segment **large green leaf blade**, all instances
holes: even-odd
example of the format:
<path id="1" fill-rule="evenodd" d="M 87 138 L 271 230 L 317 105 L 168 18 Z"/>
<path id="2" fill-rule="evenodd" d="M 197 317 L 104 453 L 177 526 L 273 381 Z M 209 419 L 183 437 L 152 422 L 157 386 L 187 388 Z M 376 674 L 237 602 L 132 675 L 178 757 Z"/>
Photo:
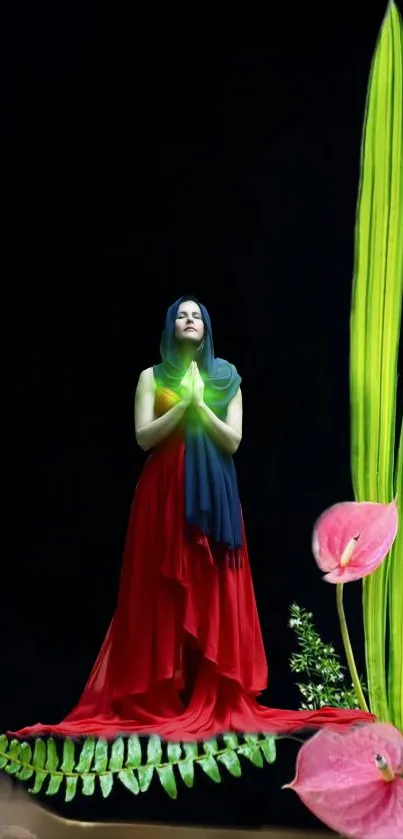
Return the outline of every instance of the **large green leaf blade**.
<path id="1" fill-rule="evenodd" d="M 403 607 L 402 603 L 403 587 L 403 527 L 399 526 L 397 537 L 389 558 L 388 592 L 389 598 L 389 666 L 388 678 L 389 698 L 392 722 L 401 730 L 403 729 Z M 397 302 L 397 310 L 392 317 L 399 316 L 401 325 L 401 315 L 403 288 L 403 137 L 403 31 L 402 22 L 396 7 L 392 8 L 392 30 L 394 57 L 393 95 L 396 102 L 394 144 L 392 150 L 392 155 L 396 170 L 400 170 L 400 177 L 392 179 L 392 205 L 397 208 L 396 217 L 399 217 L 400 207 L 400 224 L 391 232 L 390 241 L 391 260 L 394 260 L 396 273 L 401 279 L 400 298 Z M 403 523 L 403 421 L 400 430 L 400 440 L 398 452 L 395 487 L 399 516 L 399 523 Z M 398 339 L 390 350 L 396 352 L 396 367 L 398 359 Z M 391 329 L 389 338 L 393 339 L 393 333 Z M 391 445 L 395 442 L 393 434 Z"/>
<path id="2" fill-rule="evenodd" d="M 389 697 L 392 720 L 394 724 L 399 730 L 403 731 L 403 422 L 402 420 L 398 454 L 396 482 L 396 492 L 398 501 L 399 519 L 400 524 L 395 542 L 390 555 L 389 592 L 390 611 L 389 618 L 389 668 L 388 677 Z"/>
<path id="3" fill-rule="evenodd" d="M 367 332 L 365 345 L 366 403 L 365 441 L 367 458 L 365 464 L 365 494 L 358 500 L 390 501 L 393 476 L 393 461 L 390 457 L 390 440 L 393 433 L 393 423 L 390 416 L 392 408 L 389 377 L 393 372 L 390 367 L 382 381 L 382 366 L 385 366 L 384 325 L 387 289 L 387 239 L 390 205 L 389 174 L 388 169 L 391 127 L 388 118 L 388 108 L 390 89 L 389 68 L 391 43 L 390 18 L 389 12 L 384 22 L 377 50 L 373 83 L 374 88 L 373 111 L 369 110 L 367 127 L 369 140 L 367 148 L 368 164 L 371 168 L 373 181 L 371 193 L 370 220 L 371 229 L 367 303 Z M 386 682 L 386 650 L 385 643 L 387 612 L 387 567 L 384 563 L 374 575 L 364 582 L 364 620 L 368 681 L 371 709 L 383 720 L 390 719 Z M 380 125 L 384 125 L 384 132 L 380 131 Z M 381 464 L 385 472 L 381 476 Z"/>
<path id="4" fill-rule="evenodd" d="M 361 174 L 357 213 L 355 249 L 355 264 L 351 318 L 350 387 L 351 409 L 351 464 L 355 496 L 357 500 L 388 502 L 393 496 L 397 365 L 403 283 L 403 165 L 401 72 L 402 60 L 402 28 L 399 14 L 394 3 L 390 3 L 382 27 L 372 64 L 365 116 L 361 161 Z M 386 560 L 376 572 L 363 582 L 363 604 L 368 686 L 372 711 L 382 720 L 390 720 L 386 675 L 386 640 L 390 562 Z"/>

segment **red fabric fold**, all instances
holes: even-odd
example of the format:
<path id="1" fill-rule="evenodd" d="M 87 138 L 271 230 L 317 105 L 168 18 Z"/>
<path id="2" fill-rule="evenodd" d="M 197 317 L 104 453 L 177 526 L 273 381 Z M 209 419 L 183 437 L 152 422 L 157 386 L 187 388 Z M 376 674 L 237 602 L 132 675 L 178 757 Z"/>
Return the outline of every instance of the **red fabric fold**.
<path id="1" fill-rule="evenodd" d="M 214 562 L 214 549 L 205 535 L 186 535 L 184 509 L 184 442 L 180 436 L 173 436 L 165 445 L 155 450 L 147 461 L 136 490 L 129 521 L 116 611 L 84 691 L 76 707 L 61 723 L 53 725 L 38 724 L 14 732 L 19 738 L 50 734 L 75 737 L 90 735 L 111 738 L 123 733 L 158 734 L 163 738 L 178 740 L 200 740 L 226 731 L 290 733 L 306 727 L 341 726 L 373 720 L 372 716 L 359 711 L 325 708 L 318 711 L 299 711 L 265 708 L 255 698 L 266 688 L 268 673 L 245 539 L 241 568 L 233 571 L 227 561 Z"/>

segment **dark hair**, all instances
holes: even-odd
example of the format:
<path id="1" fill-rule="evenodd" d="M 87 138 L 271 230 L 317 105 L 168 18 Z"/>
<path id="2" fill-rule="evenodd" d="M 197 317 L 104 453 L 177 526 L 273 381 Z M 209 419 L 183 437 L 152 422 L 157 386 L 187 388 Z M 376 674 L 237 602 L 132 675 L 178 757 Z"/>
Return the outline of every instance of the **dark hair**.
<path id="1" fill-rule="evenodd" d="M 188 301 L 193 301 L 199 305 L 200 307 L 200 302 L 199 298 L 195 295 L 191 294 L 187 295 L 182 295 L 181 300 L 181 302 Z"/>

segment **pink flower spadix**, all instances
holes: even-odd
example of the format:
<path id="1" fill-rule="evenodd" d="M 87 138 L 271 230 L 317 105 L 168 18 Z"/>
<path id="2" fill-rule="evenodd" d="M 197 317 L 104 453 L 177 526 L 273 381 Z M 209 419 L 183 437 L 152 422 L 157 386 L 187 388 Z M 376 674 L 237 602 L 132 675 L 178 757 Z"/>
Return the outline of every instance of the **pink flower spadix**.
<path id="1" fill-rule="evenodd" d="M 398 514 L 396 500 L 388 504 L 365 502 L 345 502 L 336 504 L 325 511 L 319 518 L 314 527 L 312 543 L 313 554 L 320 569 L 325 572 L 324 580 L 333 583 L 343 583 L 358 580 L 372 573 L 381 563 L 389 551 L 396 536 L 398 524 Z"/>
<path id="2" fill-rule="evenodd" d="M 385 723 L 375 723 L 368 725 L 359 726 L 340 733 L 324 728 L 304 744 L 298 754 L 295 780 L 284 788 L 293 789 L 311 812 L 331 829 L 348 837 L 371 839 L 401 839 L 403 834 L 403 735 L 394 727 Z"/>

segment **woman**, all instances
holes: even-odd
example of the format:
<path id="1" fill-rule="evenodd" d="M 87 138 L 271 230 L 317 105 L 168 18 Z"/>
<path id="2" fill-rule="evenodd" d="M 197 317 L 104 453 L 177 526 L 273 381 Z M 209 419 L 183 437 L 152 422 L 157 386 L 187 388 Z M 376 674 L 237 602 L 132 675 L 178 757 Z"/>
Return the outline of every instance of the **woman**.
<path id="1" fill-rule="evenodd" d="M 161 342 L 161 363 L 140 373 L 135 400 L 135 428 L 138 445 L 151 452 L 137 486 L 129 522 L 116 610 L 100 653 L 78 705 L 59 725 L 36 725 L 17 732 L 22 737 L 40 734 L 115 736 L 120 733 L 158 734 L 170 740 L 203 739 L 228 730 L 288 732 L 308 726 L 351 723 L 371 717 L 358 711 L 328 709 L 312 712 L 266 709 L 255 700 L 267 685 L 267 665 L 254 595 L 233 458 L 242 438 L 242 412 L 241 379 L 234 366 L 214 355 L 211 325 L 207 310 L 195 300 L 180 297 L 168 310 Z"/>

